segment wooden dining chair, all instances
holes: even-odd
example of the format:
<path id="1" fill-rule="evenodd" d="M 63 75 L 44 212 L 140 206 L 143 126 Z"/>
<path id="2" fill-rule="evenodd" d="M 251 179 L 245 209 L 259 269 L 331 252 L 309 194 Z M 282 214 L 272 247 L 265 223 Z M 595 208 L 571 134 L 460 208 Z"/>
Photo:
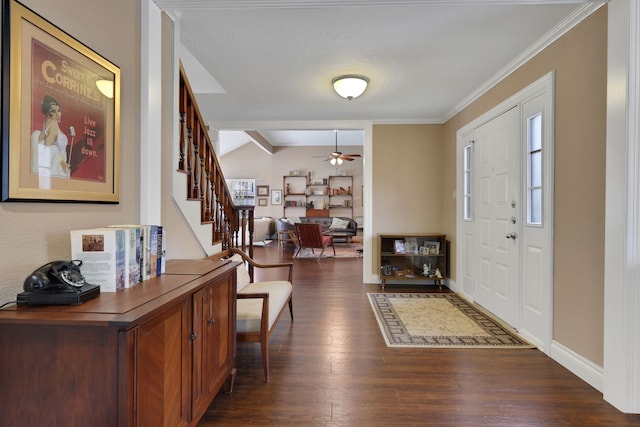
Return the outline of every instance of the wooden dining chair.
<path id="1" fill-rule="evenodd" d="M 332 233 L 324 234 L 322 228 L 321 224 L 315 223 L 297 223 L 295 224 L 298 243 L 298 248 L 293 257 L 297 257 L 303 248 L 310 248 L 313 254 L 315 254 L 314 249 L 321 249 L 320 253 L 318 257 L 318 261 L 320 260 L 327 246 L 332 246 L 334 255 L 335 255 L 335 248 L 333 241 Z"/>

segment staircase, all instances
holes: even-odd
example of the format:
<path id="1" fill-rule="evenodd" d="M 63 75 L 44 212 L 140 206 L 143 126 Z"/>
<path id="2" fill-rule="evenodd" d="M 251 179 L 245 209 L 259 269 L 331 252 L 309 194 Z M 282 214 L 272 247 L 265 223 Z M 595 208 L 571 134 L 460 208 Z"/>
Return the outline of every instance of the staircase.
<path id="1" fill-rule="evenodd" d="M 178 171 L 186 176 L 186 200 L 200 202 L 200 224 L 212 224 L 211 245 L 220 244 L 223 250 L 233 247 L 239 247 L 253 257 L 254 206 L 235 205 L 228 188 L 205 123 L 202 117 L 184 70 L 181 63 L 180 70 L 179 105 L 180 127 Z M 248 228 L 248 233 L 241 232 Z"/>

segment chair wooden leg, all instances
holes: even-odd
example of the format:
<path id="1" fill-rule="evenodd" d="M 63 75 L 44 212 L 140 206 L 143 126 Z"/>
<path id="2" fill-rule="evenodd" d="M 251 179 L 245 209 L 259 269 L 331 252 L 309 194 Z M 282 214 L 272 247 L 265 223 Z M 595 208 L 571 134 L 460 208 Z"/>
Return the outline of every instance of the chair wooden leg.
<path id="1" fill-rule="evenodd" d="M 261 339 L 261 349 L 262 359 L 265 381 L 267 384 L 269 381 L 269 341 L 268 336 L 262 336 Z"/>
<path id="2" fill-rule="evenodd" d="M 293 315 L 292 298 L 290 298 L 288 303 L 289 307 L 290 314 L 291 318 L 292 323 L 294 319 Z"/>

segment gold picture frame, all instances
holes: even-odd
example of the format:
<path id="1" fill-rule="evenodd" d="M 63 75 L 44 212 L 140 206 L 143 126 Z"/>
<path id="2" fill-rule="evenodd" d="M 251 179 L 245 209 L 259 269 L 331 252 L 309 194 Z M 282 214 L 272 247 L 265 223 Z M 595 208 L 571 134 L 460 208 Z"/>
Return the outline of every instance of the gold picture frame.
<path id="1" fill-rule="evenodd" d="M 1 201 L 51 201 L 119 203 L 120 68 L 105 58 L 15 0 L 3 0 L 2 76 L 3 82 L 2 129 L 2 176 Z"/>

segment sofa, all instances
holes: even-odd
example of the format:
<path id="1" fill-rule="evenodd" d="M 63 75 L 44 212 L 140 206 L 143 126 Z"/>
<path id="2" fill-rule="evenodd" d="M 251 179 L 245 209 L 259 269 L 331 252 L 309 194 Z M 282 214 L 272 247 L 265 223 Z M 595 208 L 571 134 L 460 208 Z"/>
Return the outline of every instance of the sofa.
<path id="1" fill-rule="evenodd" d="M 331 229 L 336 232 L 347 233 L 349 234 L 338 237 L 333 237 L 336 242 L 342 241 L 347 243 L 347 245 L 351 242 L 351 238 L 357 235 L 357 222 L 353 219 L 345 217 L 302 217 L 296 218 L 290 217 L 288 218 L 280 218 L 276 220 L 276 229 L 278 237 L 278 244 L 280 248 L 287 242 L 292 242 L 297 245 L 295 234 L 295 222 L 308 223 L 317 223 L 321 224 L 323 231 Z"/>

